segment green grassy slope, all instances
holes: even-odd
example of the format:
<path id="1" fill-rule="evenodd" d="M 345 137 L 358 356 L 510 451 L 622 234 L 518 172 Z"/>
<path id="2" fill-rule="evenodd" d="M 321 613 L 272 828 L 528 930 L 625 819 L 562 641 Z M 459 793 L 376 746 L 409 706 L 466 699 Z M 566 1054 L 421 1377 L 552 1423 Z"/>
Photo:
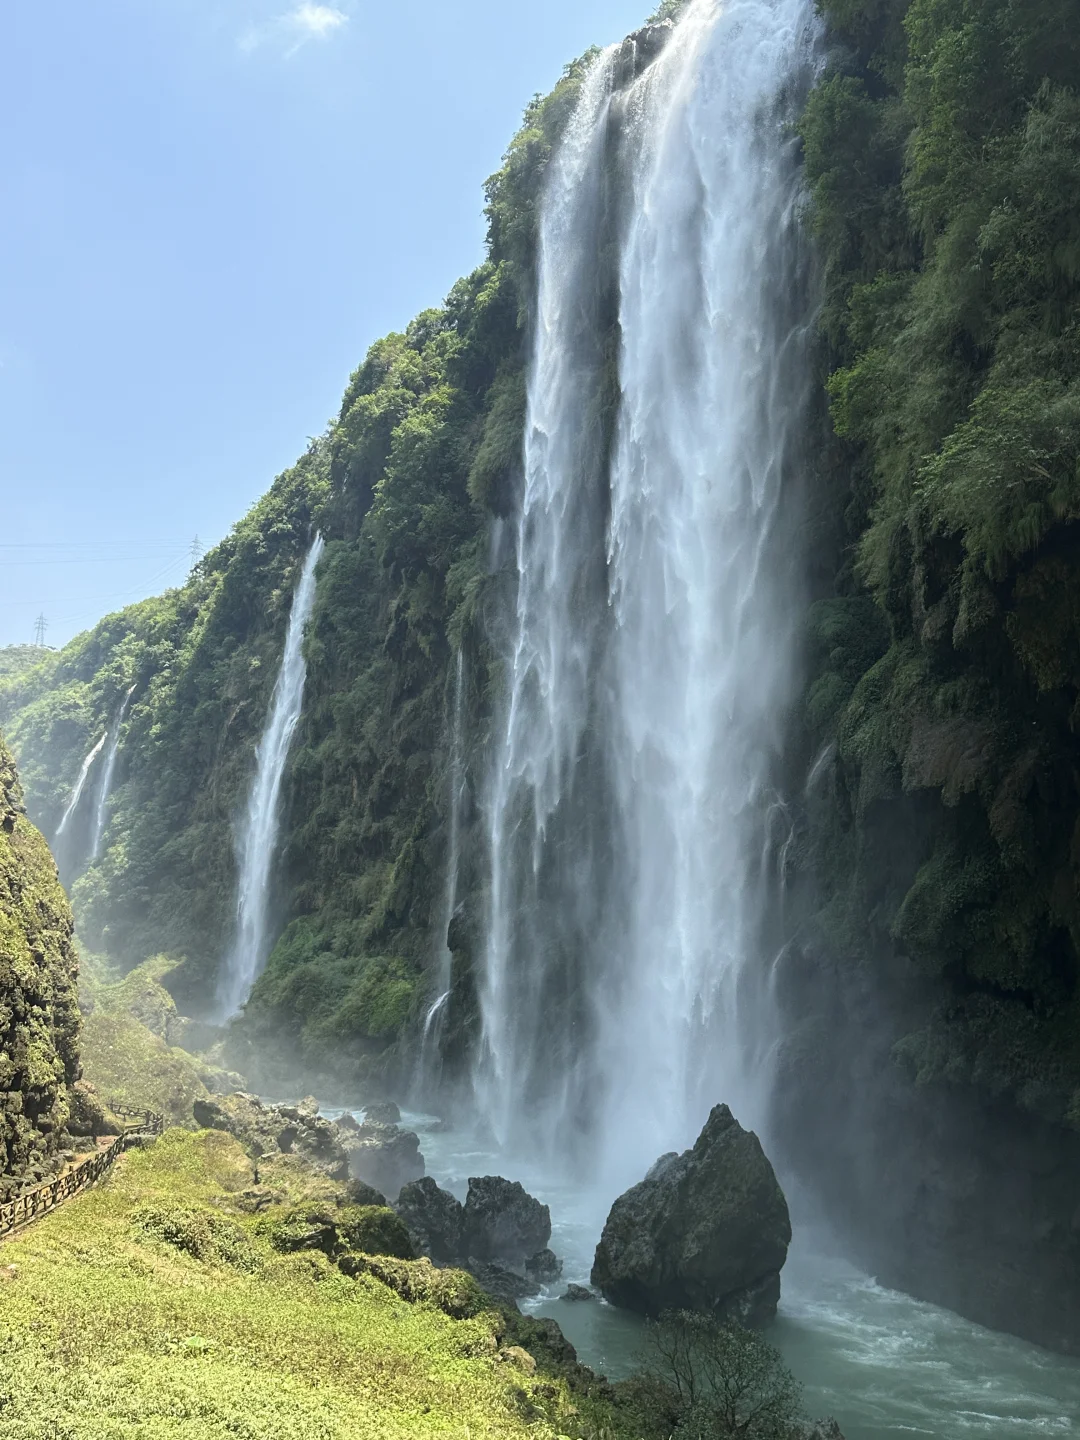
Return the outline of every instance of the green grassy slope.
<path id="1" fill-rule="evenodd" d="M 252 1216 L 242 1196 L 252 1185 L 252 1167 L 235 1141 L 221 1133 L 172 1130 L 152 1148 L 126 1155 L 103 1186 L 73 1201 L 0 1252 L 0 1430 L 9 1440 L 154 1440 L 164 1436 L 206 1440 L 378 1440 L 430 1436 L 499 1440 L 618 1435 L 605 1404 L 572 1395 L 564 1377 L 541 1367 L 532 1375 L 515 1354 L 503 1359 L 507 1321 L 487 1305 L 470 1281 L 458 1287 L 456 1308 L 472 1318 L 452 1318 L 431 1301 L 408 1302 L 369 1274 L 350 1280 L 321 1252 L 278 1254 L 269 1240 L 275 1210 Z M 259 1178 L 294 1198 L 306 1184 L 299 1173 L 267 1174 Z M 391 1264 L 422 1278 L 428 1263 L 395 1261 Z"/>

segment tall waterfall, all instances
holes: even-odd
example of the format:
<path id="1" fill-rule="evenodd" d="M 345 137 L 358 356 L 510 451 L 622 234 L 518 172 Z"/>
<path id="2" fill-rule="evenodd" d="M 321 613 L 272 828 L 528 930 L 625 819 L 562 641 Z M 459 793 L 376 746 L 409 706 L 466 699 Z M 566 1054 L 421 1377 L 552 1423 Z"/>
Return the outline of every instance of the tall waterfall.
<path id="1" fill-rule="evenodd" d="M 83 795 L 90 771 L 95 761 L 105 746 L 109 734 L 105 732 L 84 758 L 74 789 L 55 833 L 55 840 L 63 835 L 70 820 L 77 808 Z"/>
<path id="2" fill-rule="evenodd" d="M 96 860 L 99 855 L 107 818 L 107 811 L 119 749 L 121 731 L 130 701 L 136 687 L 132 685 L 126 693 L 112 727 L 108 734 L 108 745 L 96 799 L 90 854 L 91 861 Z"/>
<path id="3" fill-rule="evenodd" d="M 783 715 L 792 687 L 792 616 L 800 596 L 796 545 L 799 429 L 807 391 L 805 273 L 798 223 L 799 179 L 790 127 L 810 75 L 816 29 L 813 0 L 691 0 L 660 55 L 635 76 L 622 46 L 594 62 L 550 174 L 541 217 L 535 342 L 529 378 L 524 487 L 517 538 L 518 598 L 515 630 L 508 649 L 509 695 L 489 788 L 490 904 L 482 993 L 484 1046 L 476 1077 L 477 1096 L 499 1135 L 589 1157 L 609 1178 L 636 1178 L 659 1151 L 689 1142 L 710 1104 L 726 1099 L 745 1122 L 760 1124 L 767 1099 L 770 1029 L 760 856 Z M 604 404 L 604 337 L 618 325 L 618 405 Z"/>
<path id="4" fill-rule="evenodd" d="M 236 843 L 239 877 L 236 938 L 219 982 L 218 997 L 220 1013 L 226 1018 L 235 1014 L 247 999 L 266 960 L 271 872 L 278 838 L 280 789 L 291 742 L 302 711 L 306 666 L 302 648 L 305 627 L 311 615 L 316 593 L 315 570 L 325 542 L 317 534 L 305 561 L 294 596 L 280 669 L 276 680 L 266 726 L 257 750 L 256 772 L 248 802 L 245 823 Z"/>

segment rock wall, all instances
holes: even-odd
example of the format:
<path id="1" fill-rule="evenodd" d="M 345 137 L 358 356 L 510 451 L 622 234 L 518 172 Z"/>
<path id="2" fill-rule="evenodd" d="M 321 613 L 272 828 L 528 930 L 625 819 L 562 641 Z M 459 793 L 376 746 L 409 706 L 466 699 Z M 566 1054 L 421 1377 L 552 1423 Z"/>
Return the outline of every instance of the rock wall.
<path id="1" fill-rule="evenodd" d="M 79 1015 L 76 992 L 77 960 L 72 941 L 73 923 L 69 904 L 59 882 L 56 866 L 43 836 L 28 822 L 13 759 L 0 739 L 0 1198 L 15 1189 L 24 1177 L 40 1180 L 54 1165 L 57 1151 L 64 1145 L 73 1084 L 79 1077 Z"/>

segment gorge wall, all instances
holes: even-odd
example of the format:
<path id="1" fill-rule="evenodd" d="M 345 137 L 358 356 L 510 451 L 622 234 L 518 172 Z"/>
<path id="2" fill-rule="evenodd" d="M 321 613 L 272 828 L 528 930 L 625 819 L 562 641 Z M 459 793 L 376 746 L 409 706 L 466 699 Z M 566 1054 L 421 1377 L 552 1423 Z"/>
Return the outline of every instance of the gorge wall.
<path id="1" fill-rule="evenodd" d="M 771 1125 L 778 1156 L 881 1277 L 995 1325 L 1080 1350 L 1080 769 L 1080 531 L 1080 37 L 1071 0 L 824 0 L 826 57 L 799 126 L 822 287 L 802 526 L 806 568 L 797 696 L 786 714 L 768 951 L 782 1021 Z M 453 995 L 440 1033 L 444 1079 L 461 1078 L 476 1034 L 486 858 L 483 780 L 507 677 L 502 663 L 516 603 L 513 534 L 524 476 L 525 375 L 536 302 L 536 216 L 549 161 L 580 93 L 581 62 L 527 116 L 487 194 L 488 258 L 440 307 L 375 345 L 349 382 L 338 419 L 179 589 L 119 613 L 35 666 L 0 665 L 0 723 L 20 761 L 31 817 L 53 835 L 82 765 L 130 695 L 99 858 L 90 862 L 95 772 L 56 849 L 86 944 L 129 966 L 165 950 L 180 961 L 169 980 L 183 1009 L 207 1010 L 236 919 L 233 826 L 243 806 L 299 570 L 316 528 L 327 538 L 309 640 L 306 700 L 286 778 L 274 951 L 236 1032 L 236 1063 L 273 1083 L 269 1052 L 322 1083 L 371 1086 L 409 1073 L 447 947 Z M 443 936 L 452 715 L 460 655 L 463 680 L 458 911 Z M 616 316 L 597 295 L 597 426 L 610 435 L 618 405 Z M 664 43 L 663 27 L 647 30 L 618 54 L 624 81 Z"/>
<path id="2" fill-rule="evenodd" d="M 40 1179 L 48 1172 L 66 1138 L 65 1131 L 71 1108 L 71 1088 L 79 1077 L 78 1043 L 79 1019 L 76 991 L 77 964 L 72 940 L 73 920 L 47 844 L 25 815 L 20 786 L 11 754 L 0 740 L 0 1200 L 27 1178 Z"/>

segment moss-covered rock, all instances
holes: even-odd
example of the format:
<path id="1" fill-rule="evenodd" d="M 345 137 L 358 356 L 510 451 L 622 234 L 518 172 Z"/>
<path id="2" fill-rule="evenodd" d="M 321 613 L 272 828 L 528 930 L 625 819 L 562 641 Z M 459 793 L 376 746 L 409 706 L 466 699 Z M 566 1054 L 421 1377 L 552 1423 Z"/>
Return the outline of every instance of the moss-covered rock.
<path id="1" fill-rule="evenodd" d="M 11 754 L 0 739 L 0 1196 L 26 1173 L 41 1172 L 64 1143 L 71 1102 L 71 1088 L 79 1077 L 79 1015 L 76 990 L 77 968 L 71 912 L 46 841 L 25 816 L 20 786 Z"/>

